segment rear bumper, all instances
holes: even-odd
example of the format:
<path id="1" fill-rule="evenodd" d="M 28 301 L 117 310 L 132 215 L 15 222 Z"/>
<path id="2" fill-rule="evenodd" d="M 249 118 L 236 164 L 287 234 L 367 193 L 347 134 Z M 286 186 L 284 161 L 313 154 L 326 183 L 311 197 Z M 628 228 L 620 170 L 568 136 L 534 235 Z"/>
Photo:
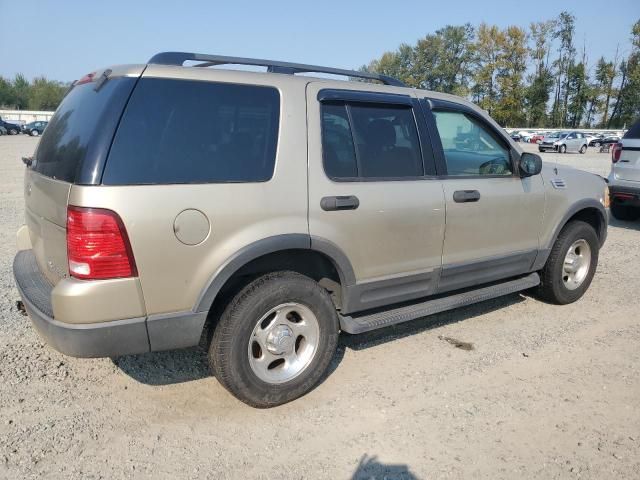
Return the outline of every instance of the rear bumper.
<path id="1" fill-rule="evenodd" d="M 43 339 L 51 346 L 64 354 L 76 357 L 111 357 L 193 346 L 198 344 L 206 317 L 206 313 L 181 312 L 179 313 L 92 323 L 67 323 L 54 318 L 51 303 L 51 294 L 53 287 L 41 273 L 32 250 L 21 250 L 14 259 L 13 272 L 17 287 L 27 312 L 37 330 Z"/>
<path id="2" fill-rule="evenodd" d="M 611 203 L 640 207 L 640 185 L 636 186 L 624 186 L 612 184 L 610 183 L 608 187 L 609 188 Z"/>

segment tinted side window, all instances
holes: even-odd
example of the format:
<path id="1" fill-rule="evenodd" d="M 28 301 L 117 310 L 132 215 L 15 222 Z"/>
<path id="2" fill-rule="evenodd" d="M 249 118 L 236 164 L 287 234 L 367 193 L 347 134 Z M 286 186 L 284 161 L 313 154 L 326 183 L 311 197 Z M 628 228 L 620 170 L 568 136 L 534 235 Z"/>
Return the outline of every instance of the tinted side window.
<path id="1" fill-rule="evenodd" d="M 356 104 L 350 106 L 353 123 L 353 132 L 359 158 L 362 177 L 407 177 L 422 176 L 424 172 L 416 124 L 411 107 Z"/>
<path id="2" fill-rule="evenodd" d="M 90 162 L 97 162 L 98 157 L 105 155 L 108 147 L 97 139 L 103 135 L 107 136 L 107 145 L 111 142 L 116 125 L 136 79 L 127 77 L 111 79 L 96 91 L 94 82 L 75 86 L 64 99 L 47 126 L 34 156 L 33 169 L 43 175 L 69 182 L 74 182 L 85 158 Z"/>
<path id="3" fill-rule="evenodd" d="M 268 87 L 166 79 L 145 78 L 140 80 L 131 97 L 115 136 L 103 177 L 103 183 L 108 185 L 234 182 L 256 182 L 269 180 L 273 174 L 278 135 L 280 99 L 277 89 Z"/>
<path id="4" fill-rule="evenodd" d="M 345 105 L 343 104 L 324 104 L 322 107 L 322 123 L 323 159 L 326 173 L 329 177 L 338 178 L 349 178 L 358 176 L 355 152 L 351 131 Z"/>
<path id="5" fill-rule="evenodd" d="M 325 169 L 328 176 L 334 178 L 390 178 L 419 177 L 424 175 L 421 150 L 414 114 L 411 106 L 355 103 L 351 104 L 330 104 L 324 103 L 322 107 L 323 141 L 323 154 Z"/>
<path id="6" fill-rule="evenodd" d="M 440 136 L 444 152 L 448 175 L 453 176 L 488 175 L 512 175 L 512 167 L 508 148 L 492 134 L 488 128 L 483 125 L 476 119 L 461 112 L 445 111 L 434 111 L 438 132 Z"/>

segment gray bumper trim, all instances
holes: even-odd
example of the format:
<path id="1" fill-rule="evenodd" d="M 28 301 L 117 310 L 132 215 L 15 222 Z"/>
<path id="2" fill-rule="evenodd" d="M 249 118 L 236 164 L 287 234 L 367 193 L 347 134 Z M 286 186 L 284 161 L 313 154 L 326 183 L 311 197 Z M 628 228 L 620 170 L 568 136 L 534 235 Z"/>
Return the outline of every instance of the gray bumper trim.
<path id="1" fill-rule="evenodd" d="M 171 314 L 94 323 L 80 324 L 71 324 L 54 319 L 46 307 L 50 305 L 51 285 L 44 281 L 31 250 L 19 251 L 14 260 L 13 271 L 17 287 L 27 312 L 40 335 L 50 346 L 67 355 L 77 357 L 114 357 L 148 352 L 152 350 L 147 325 L 152 333 L 153 351 L 187 347 L 198 344 L 207 313 L 182 312 Z"/>

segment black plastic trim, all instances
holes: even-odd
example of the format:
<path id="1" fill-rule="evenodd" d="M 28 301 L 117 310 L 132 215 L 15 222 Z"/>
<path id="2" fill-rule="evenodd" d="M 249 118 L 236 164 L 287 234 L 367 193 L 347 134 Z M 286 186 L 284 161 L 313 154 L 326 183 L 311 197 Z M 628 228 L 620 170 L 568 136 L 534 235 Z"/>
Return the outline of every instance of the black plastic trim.
<path id="1" fill-rule="evenodd" d="M 348 314 L 408 301 L 426 297 L 435 293 L 440 273 L 440 269 L 436 267 L 433 271 L 387 279 L 359 283 L 343 288 L 343 292 L 341 314 Z"/>
<path id="2" fill-rule="evenodd" d="M 407 87 L 403 82 L 395 78 L 381 74 L 342 69 L 281 61 L 261 59 L 204 54 L 188 52 L 162 52 L 153 56 L 147 63 L 151 64 L 172 65 L 181 66 L 187 61 L 199 61 L 203 62 L 195 67 L 205 67 L 228 64 L 237 65 L 242 65 L 263 66 L 268 67 L 268 71 L 274 73 L 292 74 L 299 73 L 324 73 L 343 76 L 376 80 L 388 85 L 394 86 Z"/>
<path id="3" fill-rule="evenodd" d="M 219 268 L 212 277 L 207 285 L 203 290 L 193 310 L 196 313 L 208 311 L 213 303 L 217 295 L 224 285 L 233 275 L 237 271 L 252 260 L 267 254 L 290 249 L 299 249 L 314 250 L 327 255 L 334 265 L 339 275 L 343 287 L 355 283 L 355 276 L 352 266 L 345 254 L 334 244 L 326 240 L 316 237 L 312 237 L 307 234 L 284 234 L 263 239 L 248 245 L 240 249 Z"/>
<path id="4" fill-rule="evenodd" d="M 195 312 L 188 311 L 166 314 L 150 315 L 147 319 L 147 329 L 151 351 L 159 351 L 190 347 L 199 344 L 207 316 L 207 312 Z"/>
<path id="5" fill-rule="evenodd" d="M 41 310 L 31 299 L 38 296 L 33 290 L 24 288 L 25 282 L 25 272 L 21 271 L 19 262 L 14 261 L 14 273 L 17 288 L 29 317 L 39 333 L 48 344 L 57 350 L 67 355 L 86 358 L 99 357 L 111 357 L 148 352 L 150 350 L 145 317 L 87 324 L 72 324 L 59 321 Z M 18 254 L 32 254 L 32 251 L 23 251 Z M 50 295 L 50 291 L 41 293 Z"/>
<path id="6" fill-rule="evenodd" d="M 395 105 L 413 106 L 412 97 L 408 95 L 362 91 L 343 89 L 323 89 L 318 92 L 317 97 L 318 101 L 323 102 L 342 102 L 390 104 Z"/>
<path id="7" fill-rule="evenodd" d="M 538 252 L 536 249 L 531 251 L 517 252 L 506 255 L 494 256 L 478 260 L 443 266 L 437 289 L 437 294 L 483 284 L 527 273 L 529 272 Z"/>

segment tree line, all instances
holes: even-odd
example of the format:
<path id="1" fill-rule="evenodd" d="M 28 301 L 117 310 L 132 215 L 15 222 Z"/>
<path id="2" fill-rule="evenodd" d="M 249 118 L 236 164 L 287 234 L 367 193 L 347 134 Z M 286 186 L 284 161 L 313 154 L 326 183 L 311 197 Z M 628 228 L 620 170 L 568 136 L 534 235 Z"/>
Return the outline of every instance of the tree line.
<path id="1" fill-rule="evenodd" d="M 49 80 L 43 76 L 35 78 L 31 83 L 22 74 L 18 74 L 12 79 L 7 79 L 0 76 L 0 108 L 22 110 L 40 110 L 51 111 L 55 110 L 61 101 L 70 84 L 51 80 Z"/>
<path id="2" fill-rule="evenodd" d="M 457 26 L 448 25 L 420 39 L 414 45 L 404 44 L 361 67 L 361 71 L 384 74 L 399 78 L 409 86 L 463 96 L 478 104 L 503 126 L 570 128 L 616 128 L 627 127 L 640 117 L 640 19 L 632 27 L 628 55 L 622 55 L 619 48 L 613 58 L 602 57 L 590 62 L 586 46 L 577 46 L 575 36 L 575 16 L 563 10 L 556 19 L 531 23 L 527 29 L 516 26 L 500 27 L 483 23 L 476 27 L 469 24 Z"/>

